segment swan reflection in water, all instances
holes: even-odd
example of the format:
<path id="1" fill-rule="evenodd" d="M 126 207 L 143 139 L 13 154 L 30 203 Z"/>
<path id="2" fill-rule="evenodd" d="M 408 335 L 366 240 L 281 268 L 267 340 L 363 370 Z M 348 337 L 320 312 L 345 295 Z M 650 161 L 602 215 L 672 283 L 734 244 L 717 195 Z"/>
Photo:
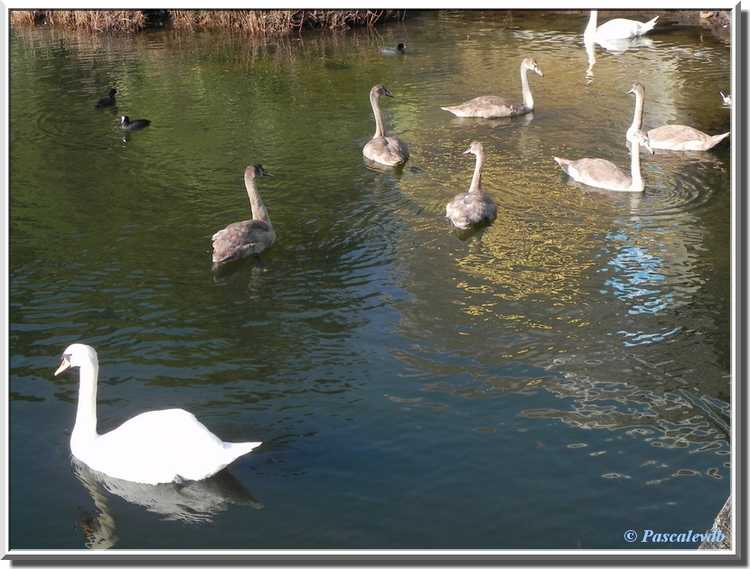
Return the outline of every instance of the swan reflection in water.
<path id="1" fill-rule="evenodd" d="M 503 128 L 505 128 L 529 125 L 534 119 L 534 112 L 532 111 L 525 114 L 515 117 L 486 118 L 474 117 L 452 117 L 449 122 L 450 126 L 464 129 L 468 127 Z"/>
<path id="2" fill-rule="evenodd" d="M 118 496 L 131 503 L 142 506 L 148 511 L 159 515 L 165 520 L 189 523 L 210 523 L 216 514 L 226 510 L 230 504 L 249 506 L 257 511 L 264 506 L 231 474 L 226 469 L 207 479 L 179 484 L 174 483 L 153 485 L 136 483 L 109 477 L 91 469 L 73 457 L 72 464 L 75 475 L 86 489 L 94 502 L 95 512 L 89 515 L 83 515 L 80 523 L 85 535 L 86 547 L 92 549 L 109 549 L 118 542 L 117 525 L 109 500 L 109 494 Z"/>
<path id="3" fill-rule="evenodd" d="M 594 76 L 593 69 L 596 62 L 596 45 L 598 45 L 607 51 L 613 54 L 620 54 L 632 49 L 644 47 L 645 48 L 652 48 L 656 46 L 652 39 L 641 36 L 625 39 L 610 39 L 606 40 L 600 39 L 589 41 L 584 40 L 584 46 L 586 51 L 588 64 L 586 76 L 590 83 Z"/>

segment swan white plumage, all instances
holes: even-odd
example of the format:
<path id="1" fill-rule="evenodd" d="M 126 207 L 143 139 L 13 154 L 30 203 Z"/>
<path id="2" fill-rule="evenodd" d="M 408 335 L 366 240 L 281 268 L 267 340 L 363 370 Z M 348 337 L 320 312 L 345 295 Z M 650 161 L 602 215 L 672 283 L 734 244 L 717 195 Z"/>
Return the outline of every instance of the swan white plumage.
<path id="1" fill-rule="evenodd" d="M 65 349 L 60 365 L 54 374 L 58 375 L 70 368 L 80 367 L 79 394 L 76 419 L 69 445 L 73 456 L 91 468 L 112 477 L 139 483 L 154 484 L 205 479 L 220 471 L 236 459 L 259 446 L 260 442 L 229 443 L 221 441 L 190 413 L 182 409 L 171 409 L 146 412 L 133 417 L 114 430 L 102 435 L 97 434 L 96 402 L 98 374 L 98 359 L 96 351 L 90 346 L 83 344 L 72 344 Z"/>
<path id="2" fill-rule="evenodd" d="M 659 17 L 657 16 L 645 23 L 633 20 L 618 18 L 608 21 L 599 26 L 597 24 L 598 10 L 591 10 L 589 21 L 584 33 L 584 42 L 597 41 L 597 42 L 609 40 L 626 39 L 642 35 L 653 29 Z"/>

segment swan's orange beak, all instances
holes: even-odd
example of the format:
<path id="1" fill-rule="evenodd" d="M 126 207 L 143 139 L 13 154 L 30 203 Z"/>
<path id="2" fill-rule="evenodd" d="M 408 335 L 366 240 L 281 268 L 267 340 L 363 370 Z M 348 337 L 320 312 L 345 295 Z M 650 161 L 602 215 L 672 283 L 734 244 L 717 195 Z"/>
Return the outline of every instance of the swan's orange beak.
<path id="1" fill-rule="evenodd" d="M 54 377 L 62 373 L 68 369 L 71 365 L 69 361 L 68 360 L 64 358 L 61 363 L 60 365 L 54 373 Z"/>

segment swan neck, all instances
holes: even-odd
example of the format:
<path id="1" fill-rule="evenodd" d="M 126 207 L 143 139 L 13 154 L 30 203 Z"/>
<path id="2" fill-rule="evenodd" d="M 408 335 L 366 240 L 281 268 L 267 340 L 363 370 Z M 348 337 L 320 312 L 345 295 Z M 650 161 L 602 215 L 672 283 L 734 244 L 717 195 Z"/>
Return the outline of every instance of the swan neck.
<path id="1" fill-rule="evenodd" d="M 643 98 L 640 92 L 636 91 L 635 94 L 635 103 L 633 120 L 630 129 L 631 133 L 640 130 L 642 127 L 643 121 L 644 103 Z"/>
<path id="2" fill-rule="evenodd" d="M 598 18 L 597 10 L 591 10 L 589 20 L 586 28 L 584 32 L 584 37 L 591 37 L 595 34 L 597 27 L 597 16 Z"/>
<path id="3" fill-rule="evenodd" d="M 71 438 L 71 447 L 79 446 L 82 443 L 87 443 L 93 441 L 97 435 L 97 422 L 96 409 L 97 395 L 98 363 L 91 361 L 80 366 L 79 392 L 76 419 Z"/>
<path id="4" fill-rule="evenodd" d="M 483 166 L 485 159 L 484 153 L 485 152 L 481 151 L 477 154 L 476 159 L 475 168 L 469 190 L 469 192 L 477 192 L 481 191 L 481 175 Z"/>
<path id="5" fill-rule="evenodd" d="M 374 115 L 376 124 L 376 129 L 373 138 L 378 138 L 386 136 L 383 117 L 382 112 L 379 106 L 379 97 L 374 93 L 370 93 L 370 100 Z"/>
<path id="6" fill-rule="evenodd" d="M 528 80 L 528 69 L 522 64 L 520 71 L 521 77 L 522 86 L 523 102 L 524 106 L 530 111 L 534 109 L 534 102 L 530 88 Z"/>
<path id="7" fill-rule="evenodd" d="M 644 185 L 640 169 L 640 145 L 636 140 L 632 140 L 630 144 L 631 160 L 631 191 L 643 191 Z"/>
<path id="8" fill-rule="evenodd" d="M 250 204 L 253 219 L 263 221 L 270 225 L 270 219 L 266 208 L 255 185 L 255 181 L 254 177 L 246 176 L 245 181 L 246 188 Z"/>

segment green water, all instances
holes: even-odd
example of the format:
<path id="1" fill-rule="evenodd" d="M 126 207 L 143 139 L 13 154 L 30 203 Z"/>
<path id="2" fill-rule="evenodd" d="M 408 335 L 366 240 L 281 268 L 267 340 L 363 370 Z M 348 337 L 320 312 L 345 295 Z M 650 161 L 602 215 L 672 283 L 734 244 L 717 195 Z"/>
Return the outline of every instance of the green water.
<path id="1" fill-rule="evenodd" d="M 694 29 L 657 30 L 644 45 L 615 54 L 598 47 L 591 76 L 581 37 L 585 15 L 508 17 L 502 12 L 425 12 L 377 29 L 257 43 L 239 35 L 157 32 L 128 36 L 100 36 L 45 30 L 12 29 L 10 48 L 10 545 L 14 548 L 267 548 L 321 547 L 638 548 L 623 541 L 624 530 L 686 531 L 707 529 L 730 491 L 728 422 L 730 353 L 730 143 L 706 153 L 642 155 L 644 195 L 618 195 L 584 188 L 564 177 L 551 157 L 602 157 L 628 168 L 624 136 L 632 114 L 631 81 L 646 84 L 646 127 L 677 121 L 713 134 L 729 130 L 729 111 L 721 107 L 718 91 L 730 87 L 730 48 Z M 68 442 L 75 418 L 76 375 L 52 376 L 63 348 L 78 340 L 95 346 L 100 359 L 99 429 L 106 432 L 141 411 L 170 407 L 188 408 L 224 440 L 262 440 L 265 444 L 230 467 L 228 476 L 182 490 L 133 486 L 100 477 L 71 463 Z M 258 183 L 279 239 L 260 261 L 249 260 L 219 277 L 210 272 L 210 235 L 229 223 L 250 217 L 241 173 L 256 162 L 275 175 Z M 488 155 L 483 184 L 498 202 L 498 220 L 484 231 L 459 240 L 443 217 L 446 202 L 469 187 L 474 158 L 462 154 L 472 140 L 481 140 Z M 538 109 L 525 118 L 495 121 L 456 119 L 439 107 L 493 92 L 520 100 L 518 65 L 525 56 L 535 57 L 545 77 L 529 77 Z M 411 158 L 402 171 L 372 169 L 360 155 L 374 128 L 367 93 L 380 82 L 396 95 L 383 101 L 387 126 L 410 146 Z M 117 115 L 151 119 L 152 127 L 123 138 Z M 117 113 L 92 107 L 112 84 L 119 90 Z M 406 56 L 383 56 L 379 48 L 407 41 Z"/>

